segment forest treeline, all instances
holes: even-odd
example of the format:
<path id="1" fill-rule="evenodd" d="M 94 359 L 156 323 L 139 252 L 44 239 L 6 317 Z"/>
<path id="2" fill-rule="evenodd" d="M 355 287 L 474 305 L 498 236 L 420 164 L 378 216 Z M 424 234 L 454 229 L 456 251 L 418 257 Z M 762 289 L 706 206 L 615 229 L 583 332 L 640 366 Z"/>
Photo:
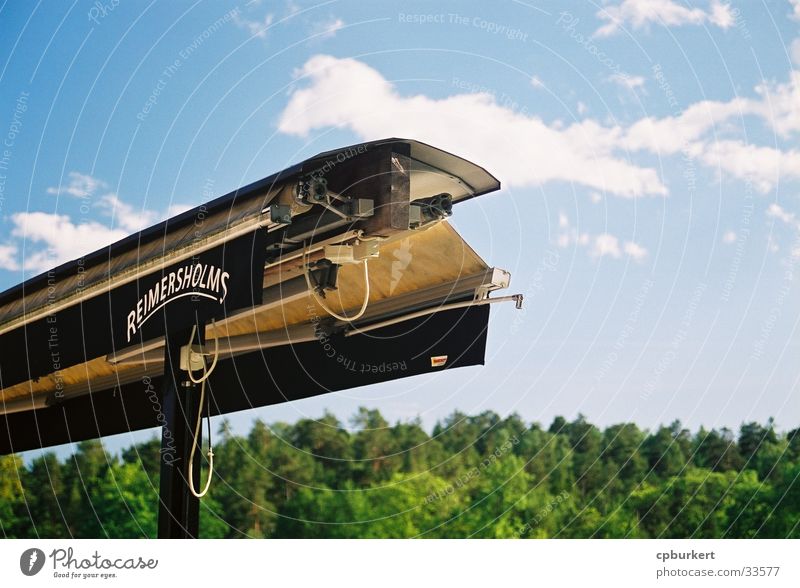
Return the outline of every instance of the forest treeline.
<path id="1" fill-rule="evenodd" d="M 255 422 L 247 436 L 236 436 L 224 422 L 214 440 L 215 472 L 210 492 L 201 502 L 201 537 L 482 537 L 569 538 L 604 537 L 800 538 L 800 429 L 779 434 L 772 423 L 744 423 L 736 433 L 728 429 L 688 431 L 678 422 L 648 432 L 629 422 L 600 429 L 581 416 L 571 421 L 557 417 L 549 427 L 526 423 L 516 415 L 503 418 L 492 412 L 471 416 L 456 412 L 437 424 L 429 435 L 417 421 L 388 424 L 378 411 L 361 409 L 346 428 L 330 413 L 319 419 L 304 419 L 292 424 Z M 154 439 L 127 448 L 118 455 L 107 453 L 99 441 L 81 442 L 72 456 L 61 461 L 51 452 L 25 463 L 19 456 L 0 457 L 0 529 L 5 537 L 155 537 L 157 526 L 160 444 Z"/>

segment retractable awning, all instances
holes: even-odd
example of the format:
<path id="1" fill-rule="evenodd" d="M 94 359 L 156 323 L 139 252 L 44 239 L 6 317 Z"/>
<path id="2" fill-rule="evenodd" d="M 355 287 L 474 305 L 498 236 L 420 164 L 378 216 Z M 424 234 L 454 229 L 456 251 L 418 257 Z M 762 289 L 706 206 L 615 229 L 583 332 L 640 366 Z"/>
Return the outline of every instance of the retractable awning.
<path id="1" fill-rule="evenodd" d="M 510 274 L 485 263 L 447 222 L 454 205 L 500 188 L 499 182 L 480 166 L 414 140 L 386 139 L 327 152 L 130 236 L 103 249 L 64 264 L 0 294 L 0 455 L 158 426 L 171 435 L 183 434 L 179 449 L 185 454 L 190 424 L 201 411 L 181 360 L 191 363 L 192 351 L 214 351 L 217 364 L 207 383 L 208 415 L 222 414 L 430 372 L 483 363 L 490 302 L 519 297 L 491 298 L 489 293 L 509 286 Z M 173 513 L 188 508 L 178 474 L 161 469 L 173 482 L 162 482 L 162 500 L 169 516 L 184 530 L 193 526 Z M 160 528 L 160 536 L 177 536 L 174 528 Z"/>
<path id="2" fill-rule="evenodd" d="M 327 152 L 132 235 L 119 242 L 48 271 L 0 294 L 0 430 L 0 454 L 158 426 L 158 399 L 164 368 L 164 332 L 193 323 L 196 317 L 208 325 L 205 335 L 210 348 L 219 338 L 220 364 L 210 383 L 215 415 L 436 370 L 482 363 L 488 308 L 447 308 L 454 303 L 486 297 L 490 291 L 508 286 L 508 273 L 488 267 L 443 218 L 421 219 L 413 204 L 445 193 L 455 203 L 499 189 L 499 182 L 479 166 L 421 142 L 389 138 Z M 356 242 L 370 246 L 369 269 L 370 294 L 365 314 L 353 323 L 332 318 L 309 291 L 305 271 L 310 262 L 322 259 L 331 246 Z M 360 307 L 365 287 L 360 263 L 341 264 L 335 288 L 324 298 L 341 313 L 352 314 Z M 334 195 L 317 206 L 297 193 L 313 188 L 316 181 Z M 432 311 L 379 328 L 365 328 L 425 309 Z"/>

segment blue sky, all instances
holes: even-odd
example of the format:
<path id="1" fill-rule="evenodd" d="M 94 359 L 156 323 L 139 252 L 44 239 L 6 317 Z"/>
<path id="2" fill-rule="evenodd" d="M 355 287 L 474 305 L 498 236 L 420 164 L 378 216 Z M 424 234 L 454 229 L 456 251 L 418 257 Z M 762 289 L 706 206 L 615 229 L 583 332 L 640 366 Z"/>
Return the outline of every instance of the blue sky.
<path id="1" fill-rule="evenodd" d="M 489 409 L 547 423 L 555 416 L 584 414 L 599 425 L 632 420 L 648 428 L 680 418 L 689 427 L 737 427 L 741 422 L 775 417 L 781 429 L 795 428 L 800 420 L 797 270 L 800 259 L 800 72 L 800 1 L 769 2 L 649 0 L 567 3 L 541 2 L 145 2 L 103 0 L 54 3 L 5 2 L 0 9 L 0 137 L 0 289 L 170 215 L 265 176 L 314 153 L 363 140 L 399 135 L 423 140 L 479 162 L 502 179 L 504 190 L 458 207 L 453 223 L 488 263 L 512 271 L 512 290 L 527 295 L 525 312 L 506 307 L 493 309 L 486 366 L 414 378 L 234 415 L 230 420 L 243 431 L 255 417 L 270 421 L 319 416 L 327 408 L 345 420 L 360 405 L 379 408 L 390 421 L 420 416 L 427 427 L 456 408 L 469 413 Z"/>

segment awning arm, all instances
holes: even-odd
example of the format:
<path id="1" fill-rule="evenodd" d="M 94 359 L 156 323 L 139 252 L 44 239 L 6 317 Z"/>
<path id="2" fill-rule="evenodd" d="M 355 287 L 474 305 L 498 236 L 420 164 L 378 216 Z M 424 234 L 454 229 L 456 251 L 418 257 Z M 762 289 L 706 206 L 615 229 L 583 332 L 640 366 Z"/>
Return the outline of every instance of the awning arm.
<path id="1" fill-rule="evenodd" d="M 494 298 L 486 298 L 454 303 L 433 307 L 386 320 L 370 324 L 364 327 L 352 327 L 344 332 L 346 337 L 366 333 L 370 331 L 410 320 L 433 314 L 437 312 L 503 302 L 515 302 L 516 309 L 522 309 L 523 297 L 522 293 Z"/>

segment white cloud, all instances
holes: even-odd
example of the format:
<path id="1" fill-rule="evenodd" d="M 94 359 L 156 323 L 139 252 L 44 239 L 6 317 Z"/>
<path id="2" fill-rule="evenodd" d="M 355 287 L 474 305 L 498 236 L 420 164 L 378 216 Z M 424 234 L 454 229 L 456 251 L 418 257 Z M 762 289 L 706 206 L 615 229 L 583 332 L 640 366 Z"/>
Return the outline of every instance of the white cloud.
<path id="1" fill-rule="evenodd" d="M 800 21 L 800 0 L 789 0 L 792 10 L 791 18 Z"/>
<path id="2" fill-rule="evenodd" d="M 764 82 L 753 88 L 757 98 L 735 97 L 728 101 L 717 101 L 705 100 L 691 104 L 678 115 L 661 118 L 647 117 L 639 120 L 626 131 L 624 145 L 630 149 L 645 149 L 663 154 L 676 153 L 686 146 L 699 140 L 712 129 L 718 132 L 725 130 L 724 124 L 749 116 L 758 117 L 778 134 L 784 138 L 800 131 L 800 71 L 791 71 L 786 83 Z"/>
<path id="3" fill-rule="evenodd" d="M 769 251 L 773 253 L 777 253 L 780 249 L 780 248 L 773 234 L 769 234 L 767 240 L 767 246 Z"/>
<path id="4" fill-rule="evenodd" d="M 793 150 L 783 151 L 779 149 L 749 144 L 724 137 L 742 128 L 744 117 L 751 116 L 759 118 L 777 134 L 785 138 L 800 132 L 800 72 L 792 71 L 786 84 L 765 82 L 755 87 L 756 98 L 736 97 L 728 101 L 702 101 L 690 105 L 678 115 L 661 118 L 647 117 L 639 120 L 626 129 L 620 129 L 621 145 L 632 151 L 641 150 L 667 155 L 681 152 L 700 161 L 711 168 L 727 172 L 732 177 L 752 182 L 759 191 L 768 192 L 781 179 L 800 179 L 800 152 Z M 715 138 L 707 137 L 713 129 Z"/>
<path id="5" fill-rule="evenodd" d="M 793 243 L 789 247 L 789 252 L 792 258 L 796 259 L 800 259 L 800 245 L 797 244 L 800 242 L 800 221 L 795 213 L 787 211 L 783 207 L 776 203 L 772 203 L 768 208 L 766 214 L 769 217 L 777 219 L 795 231 Z M 769 250 L 776 253 L 779 249 L 777 241 L 771 234 L 768 241 Z"/>
<path id="6" fill-rule="evenodd" d="M 797 221 L 795 214 L 787 211 L 782 207 L 776 203 L 772 203 L 768 208 L 766 213 L 768 217 L 775 218 L 788 225 L 797 229 L 800 229 L 800 222 Z"/>
<path id="7" fill-rule="evenodd" d="M 800 152 L 748 144 L 725 136 L 741 131 L 745 116 L 758 117 L 783 138 L 800 132 L 800 72 L 794 71 L 786 83 L 764 82 L 755 88 L 755 97 L 735 97 L 728 101 L 702 101 L 691 104 L 678 115 L 660 118 L 646 117 L 628 126 L 604 126 L 589 118 L 568 126 L 544 123 L 540 118 L 502 107 L 490 93 L 461 94 L 438 100 L 419 95 L 404 97 L 376 70 L 359 61 L 318 55 L 306 62 L 297 75 L 309 81 L 306 87 L 294 90 L 279 120 L 280 131 L 303 136 L 314 130 L 327 127 L 348 128 L 365 139 L 387 136 L 407 136 L 421 139 L 483 162 L 512 186 L 540 185 L 549 181 L 567 181 L 619 196 L 665 195 L 667 190 L 654 169 L 638 165 L 626 156 L 629 152 L 648 151 L 662 156 L 683 153 L 713 169 L 724 171 L 734 178 L 751 181 L 761 193 L 770 190 L 781 178 L 800 179 Z M 613 80 L 640 88 L 644 81 L 638 77 L 620 76 Z M 579 115 L 586 113 L 585 105 L 578 104 Z M 499 146 L 496 137 L 505 137 Z"/>
<path id="8" fill-rule="evenodd" d="M 789 52 L 790 57 L 792 61 L 795 66 L 800 67 L 800 38 L 799 38 L 792 41 L 790 45 Z M 797 1 L 800 2 L 800 0 Z"/>
<path id="9" fill-rule="evenodd" d="M 286 13 L 291 16 L 298 13 L 302 11 L 302 6 L 292 0 L 288 0 L 286 3 Z"/>
<path id="10" fill-rule="evenodd" d="M 734 15 L 729 5 L 716 0 L 711 0 L 707 10 L 700 8 L 686 6 L 674 0 L 624 0 L 616 4 L 606 6 L 597 12 L 597 18 L 607 22 L 595 31 L 595 36 L 602 37 L 611 36 L 623 28 L 630 28 L 635 30 L 646 29 L 652 24 L 664 26 L 701 25 L 711 24 L 726 30 L 734 24 Z"/>
<path id="11" fill-rule="evenodd" d="M 54 195 L 60 195 L 64 194 L 79 198 L 85 198 L 93 195 L 97 190 L 106 188 L 108 186 L 103 181 L 88 175 L 73 171 L 68 173 L 68 181 L 67 185 L 61 185 L 57 187 L 51 187 L 47 188 L 46 193 Z"/>
<path id="12" fill-rule="evenodd" d="M 709 22 L 723 29 L 727 29 L 733 26 L 736 20 L 736 13 L 732 9 L 730 4 L 721 2 L 716 0 L 712 0 L 710 7 L 711 8 L 710 13 Z"/>
<path id="13" fill-rule="evenodd" d="M 737 97 L 728 102 L 710 101 L 701 101 L 690 105 L 678 115 L 661 118 L 647 117 L 640 119 L 626 129 L 619 132 L 624 136 L 621 141 L 625 148 L 633 150 L 645 150 L 663 155 L 676 154 L 696 144 L 711 130 L 721 125 L 732 118 L 750 113 L 752 109 L 751 101 Z"/>
<path id="14" fill-rule="evenodd" d="M 648 253 L 646 248 L 632 241 L 626 241 L 620 246 L 620 239 L 614 235 L 607 233 L 592 235 L 586 232 L 582 233 L 571 227 L 568 218 L 565 213 L 559 212 L 559 233 L 556 239 L 556 245 L 564 249 L 574 245 L 588 249 L 589 256 L 596 259 L 607 257 L 618 259 L 624 254 L 637 262 L 643 261 Z"/>
<path id="15" fill-rule="evenodd" d="M 332 18 L 326 21 L 316 21 L 312 27 L 312 35 L 314 35 L 316 39 L 324 39 L 334 37 L 338 31 L 345 26 L 345 22 L 339 18 Z"/>
<path id="16" fill-rule="evenodd" d="M 781 151 L 776 148 L 751 145 L 739 140 L 723 140 L 708 143 L 700 154 L 701 159 L 706 165 L 727 172 L 730 176 L 751 183 L 760 193 L 768 193 L 779 181 L 789 179 L 800 179 L 800 151 Z"/>
<path id="17" fill-rule="evenodd" d="M 165 218 L 170 218 L 178 215 L 194 207 L 194 205 L 183 203 L 174 203 L 169 206 L 165 215 Z"/>
<path id="18" fill-rule="evenodd" d="M 305 137 L 313 130 L 327 127 L 348 128 L 365 139 L 394 136 L 412 137 L 452 151 L 481 163 L 501 177 L 506 184 L 515 186 L 538 185 L 551 181 L 572 182 L 620 196 L 666 195 L 667 190 L 654 169 L 633 164 L 619 152 L 619 130 L 606 128 L 588 119 L 563 128 L 548 125 L 540 119 L 503 107 L 488 93 L 461 94 L 441 99 L 432 99 L 422 95 L 403 97 L 378 71 L 357 60 L 318 55 L 308 60 L 297 74 L 309 82 L 307 86 L 295 88 L 279 120 L 279 131 Z"/>
<path id="19" fill-rule="evenodd" d="M 588 245 L 591 238 L 588 233 L 578 233 L 576 229 L 570 229 L 567 231 L 561 232 L 556 239 L 556 245 L 561 248 L 567 248 L 574 244 L 580 246 L 584 247 Z"/>
<path id="20" fill-rule="evenodd" d="M 732 230 L 728 230 L 723 234 L 722 241 L 724 244 L 729 245 L 735 243 L 737 239 L 737 234 Z"/>
<path id="21" fill-rule="evenodd" d="M 595 236 L 592 240 L 591 248 L 589 252 L 591 257 L 599 258 L 600 257 L 610 256 L 614 258 L 619 258 L 621 255 L 618 238 L 608 233 L 603 233 Z"/>
<path id="22" fill-rule="evenodd" d="M 15 244 L 0 244 L 0 269 L 15 271 L 19 269 L 18 256 L 18 250 Z"/>
<path id="23" fill-rule="evenodd" d="M 115 193 L 109 193 L 100 197 L 98 201 L 98 206 L 111 218 L 112 226 L 119 226 L 129 232 L 133 232 L 138 231 L 152 224 L 156 220 L 157 215 L 154 211 L 143 209 L 137 209 L 121 200 Z"/>
<path id="24" fill-rule="evenodd" d="M 104 181 L 87 174 L 72 171 L 68 173 L 69 183 L 56 187 L 50 187 L 45 191 L 49 194 L 58 195 L 64 194 L 82 199 L 84 203 L 98 208 L 102 213 L 110 218 L 113 226 L 118 226 L 130 232 L 138 231 L 152 224 L 158 216 L 154 211 L 143 209 L 138 210 L 131 205 L 125 202 L 115 193 L 110 191 L 97 196 L 97 192 L 104 191 L 110 186 Z"/>
<path id="25" fill-rule="evenodd" d="M 262 39 L 266 39 L 268 30 L 274 21 L 274 15 L 270 13 L 266 14 L 262 20 L 256 20 L 244 17 L 237 11 L 233 16 L 232 20 L 238 27 L 246 31 L 252 36 L 257 37 Z"/>
<path id="26" fill-rule="evenodd" d="M 626 241 L 623 247 L 623 251 L 628 255 L 635 261 L 640 262 L 647 256 L 648 252 L 644 247 L 636 243 L 631 241 Z"/>
<path id="27" fill-rule="evenodd" d="M 646 81 L 644 77 L 640 76 L 633 76 L 621 73 L 615 73 L 607 78 L 607 80 L 631 91 L 634 92 L 638 89 L 643 89 Z"/>
<path id="28" fill-rule="evenodd" d="M 540 88 L 544 88 L 545 86 L 544 82 L 538 77 L 534 75 L 531 78 L 530 82 L 533 87 L 538 89 Z"/>
<path id="29" fill-rule="evenodd" d="M 773 129 L 776 133 L 783 137 L 787 137 L 800 131 L 800 71 L 795 70 L 790 73 L 788 83 L 763 83 L 756 87 L 756 92 L 762 99 L 748 101 L 749 111 L 763 118 Z"/>
<path id="30" fill-rule="evenodd" d="M 127 230 L 111 229 L 100 223 L 92 221 L 79 224 L 73 223 L 69 216 L 39 212 L 22 212 L 13 214 L 11 218 L 14 227 L 11 232 L 12 236 L 22 239 L 26 242 L 26 249 L 34 249 L 33 253 L 29 254 L 24 261 L 25 270 L 42 271 L 110 244 L 127 236 Z M 43 245 L 44 248 L 37 249 L 27 244 Z"/>
<path id="31" fill-rule="evenodd" d="M 7 242 L 0 244 L 0 269 L 15 271 L 21 269 L 18 253 L 24 244 L 25 257 L 22 264 L 27 271 L 43 271 L 64 262 L 81 256 L 117 241 L 162 219 L 174 216 L 190 208 L 187 204 L 177 203 L 170 205 L 164 214 L 143 208 L 137 208 L 126 202 L 113 192 L 97 194 L 109 187 L 107 183 L 92 176 L 70 171 L 68 183 L 59 187 L 48 188 L 46 193 L 58 195 L 63 194 L 82 199 L 110 219 L 108 225 L 85 216 L 78 223 L 65 214 L 38 212 L 21 212 L 11 215 L 12 228 Z"/>
<path id="32" fill-rule="evenodd" d="M 536 186 L 552 181 L 572 182 L 600 192 L 626 197 L 668 194 L 656 171 L 629 158 L 632 152 L 643 151 L 663 156 L 680 154 L 738 180 L 750 181 L 759 192 L 768 192 L 781 180 L 800 179 L 800 151 L 748 144 L 731 136 L 742 135 L 746 116 L 758 119 L 786 139 L 800 133 L 800 72 L 792 71 L 786 83 L 764 82 L 755 87 L 753 97 L 735 97 L 728 101 L 706 100 L 690 104 L 675 116 L 641 118 L 630 125 L 606 126 L 588 117 L 568 126 L 559 123 L 547 124 L 538 117 L 501 106 L 491 94 L 484 92 L 461 94 L 435 100 L 422 95 L 403 96 L 379 72 L 358 60 L 316 55 L 296 73 L 301 78 L 279 120 L 280 131 L 305 137 L 312 131 L 332 127 L 349 129 L 366 140 L 390 136 L 407 136 L 425 141 L 483 163 L 511 186 Z M 621 76 L 613 80 L 640 88 L 645 82 L 635 77 Z M 585 105 L 578 103 L 578 114 L 586 113 Z"/>
<path id="33" fill-rule="evenodd" d="M 590 257 L 595 258 L 610 257 L 616 259 L 621 258 L 623 254 L 628 255 L 634 262 L 642 262 L 646 257 L 648 253 L 647 249 L 640 245 L 632 241 L 626 241 L 620 247 L 620 241 L 618 237 L 608 233 L 603 233 L 588 238 L 589 253 Z"/>
<path id="34" fill-rule="evenodd" d="M 585 246 L 589 244 L 590 237 L 588 233 L 579 233 L 576 229 L 571 227 L 568 216 L 563 212 L 559 212 L 558 225 L 560 230 L 556 240 L 556 245 L 562 248 L 566 248 L 574 244 L 581 246 Z"/>

